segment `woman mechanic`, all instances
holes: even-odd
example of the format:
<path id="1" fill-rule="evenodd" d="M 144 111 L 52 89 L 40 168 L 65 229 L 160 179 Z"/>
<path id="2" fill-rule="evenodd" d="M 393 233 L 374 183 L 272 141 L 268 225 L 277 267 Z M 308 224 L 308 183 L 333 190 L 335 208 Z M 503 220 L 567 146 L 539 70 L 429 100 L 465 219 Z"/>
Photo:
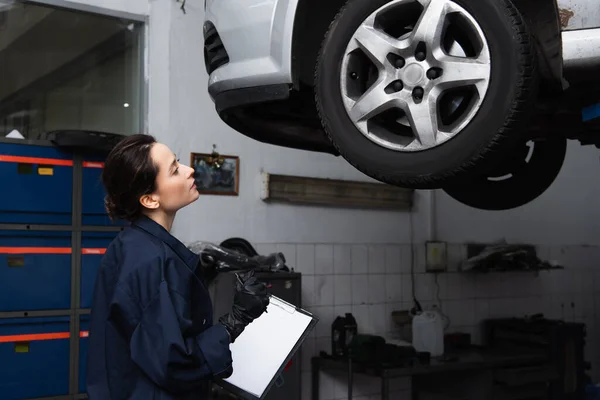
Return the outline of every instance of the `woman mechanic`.
<path id="1" fill-rule="evenodd" d="M 194 184 L 193 169 L 179 163 L 171 150 L 148 135 L 132 135 L 119 142 L 106 159 L 102 179 L 107 193 L 105 204 L 111 218 L 128 220 L 132 223 L 110 244 L 103 258 L 96 280 L 91 314 L 87 374 L 87 389 L 89 400 L 201 400 L 208 399 L 211 379 L 229 377 L 232 373 L 232 357 L 229 347 L 249 323 L 264 313 L 269 301 L 266 287 L 250 273 L 238 277 L 238 284 L 231 312 L 223 316 L 213 326 L 212 303 L 204 282 L 198 255 L 192 252 L 170 233 L 177 211 L 198 199 L 199 195 Z"/>

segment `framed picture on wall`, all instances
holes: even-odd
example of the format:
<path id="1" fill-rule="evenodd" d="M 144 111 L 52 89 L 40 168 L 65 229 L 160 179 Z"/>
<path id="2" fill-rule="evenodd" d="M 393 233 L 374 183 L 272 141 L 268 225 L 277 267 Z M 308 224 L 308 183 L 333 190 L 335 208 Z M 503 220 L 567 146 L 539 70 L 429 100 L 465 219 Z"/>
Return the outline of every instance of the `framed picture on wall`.
<path id="1" fill-rule="evenodd" d="M 239 175 L 240 161 L 238 156 L 226 155 L 222 155 L 214 152 L 212 153 L 191 153 L 191 165 L 194 170 L 194 176 L 197 189 L 200 194 L 219 195 L 228 195 L 237 196 L 239 193 Z"/>

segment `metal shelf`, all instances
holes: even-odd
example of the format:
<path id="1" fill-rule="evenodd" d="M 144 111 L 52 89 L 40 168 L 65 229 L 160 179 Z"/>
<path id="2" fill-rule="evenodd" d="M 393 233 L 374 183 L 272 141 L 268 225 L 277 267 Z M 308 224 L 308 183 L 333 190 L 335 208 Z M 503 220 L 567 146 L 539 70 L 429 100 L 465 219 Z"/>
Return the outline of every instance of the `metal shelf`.
<path id="1" fill-rule="evenodd" d="M 19 318 L 25 318 L 48 317 L 56 317 L 69 316 L 73 315 L 73 310 L 69 309 L 64 310 L 45 310 L 23 311 L 10 311 L 0 312 L 0 319 Z"/>
<path id="2" fill-rule="evenodd" d="M 0 319 L 19 318 L 53 317 L 72 316 L 78 317 L 76 316 L 88 315 L 91 313 L 91 309 L 87 308 L 78 308 L 74 309 L 45 310 L 35 310 L 13 311 L 8 311 L 0 312 Z"/>
<path id="3" fill-rule="evenodd" d="M 35 231 L 72 231 L 76 230 L 74 226 L 68 225 L 48 225 L 26 224 L 0 224 L 0 230 L 15 230 L 24 231 L 28 230 Z"/>

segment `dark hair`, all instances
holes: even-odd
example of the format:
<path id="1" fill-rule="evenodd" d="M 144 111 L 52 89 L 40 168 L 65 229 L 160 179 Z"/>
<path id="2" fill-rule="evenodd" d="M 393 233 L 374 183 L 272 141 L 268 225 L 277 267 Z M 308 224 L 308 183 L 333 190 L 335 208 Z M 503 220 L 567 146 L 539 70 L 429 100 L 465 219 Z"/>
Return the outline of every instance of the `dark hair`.
<path id="1" fill-rule="evenodd" d="M 107 194 L 105 198 L 105 207 L 109 215 L 110 219 L 114 221 L 118 219 L 133 221 L 142 216 L 143 207 L 139 201 L 140 197 L 155 191 L 158 168 L 154 163 L 150 154 L 151 148 L 156 141 L 153 136 L 142 134 L 136 134 L 127 137 L 119 142 L 111 151 L 106 159 L 102 175 L 102 180 Z"/>

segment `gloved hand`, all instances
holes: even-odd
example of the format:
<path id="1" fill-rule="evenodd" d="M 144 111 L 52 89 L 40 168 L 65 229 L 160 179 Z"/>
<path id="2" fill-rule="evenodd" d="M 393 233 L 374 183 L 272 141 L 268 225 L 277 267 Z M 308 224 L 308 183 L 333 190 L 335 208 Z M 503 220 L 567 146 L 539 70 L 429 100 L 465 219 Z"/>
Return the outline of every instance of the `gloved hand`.
<path id="1" fill-rule="evenodd" d="M 234 298 L 234 302 L 231 312 L 219 318 L 219 323 L 225 326 L 229 333 L 231 338 L 232 344 L 243 331 L 247 325 L 264 313 L 269 303 L 269 299 L 266 285 L 258 281 L 254 275 L 254 271 L 251 270 L 243 273 L 236 273 L 236 290 Z"/>

